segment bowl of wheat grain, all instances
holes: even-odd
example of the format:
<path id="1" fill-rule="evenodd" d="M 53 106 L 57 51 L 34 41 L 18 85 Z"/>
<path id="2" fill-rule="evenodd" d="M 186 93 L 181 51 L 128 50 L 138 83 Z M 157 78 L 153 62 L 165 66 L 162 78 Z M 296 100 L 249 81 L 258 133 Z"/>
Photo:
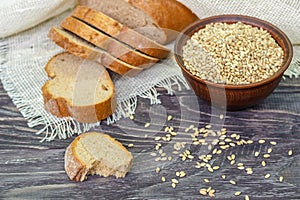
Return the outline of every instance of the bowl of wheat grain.
<path id="1" fill-rule="evenodd" d="M 293 54 L 292 44 L 284 32 L 269 22 L 254 17 L 239 15 L 221 15 L 209 17 L 198 21 L 189 26 L 177 37 L 174 48 L 174 53 L 175 59 L 181 70 L 183 75 L 197 96 L 215 106 L 229 110 L 239 110 L 250 107 L 259 103 L 271 94 L 278 85 L 284 73 L 289 66 L 291 62 Z"/>

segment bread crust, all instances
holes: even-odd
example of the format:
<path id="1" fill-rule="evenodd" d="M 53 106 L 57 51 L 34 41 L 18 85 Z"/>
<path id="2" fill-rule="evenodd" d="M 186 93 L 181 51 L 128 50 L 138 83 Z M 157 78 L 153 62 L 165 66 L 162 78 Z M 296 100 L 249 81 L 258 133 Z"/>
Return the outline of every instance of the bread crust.
<path id="1" fill-rule="evenodd" d="M 61 97 L 55 97 L 49 92 L 48 85 L 50 82 L 48 81 L 42 88 L 42 92 L 44 101 L 45 109 L 51 113 L 52 114 L 58 117 L 71 117 L 77 121 L 79 122 L 86 123 L 92 123 L 100 121 L 106 118 L 112 114 L 116 108 L 115 95 L 108 99 L 102 102 L 98 103 L 94 105 L 84 106 L 75 106 L 73 105 L 65 99 Z"/>
<path id="2" fill-rule="evenodd" d="M 65 32 L 57 27 L 52 27 L 48 33 L 48 37 L 55 43 L 67 51 L 81 58 L 86 59 L 93 60 L 98 62 L 106 67 L 111 70 L 121 75 L 134 76 L 138 74 L 138 73 L 142 71 L 142 68 L 139 68 L 132 65 L 130 65 L 124 62 L 112 57 L 112 56 L 105 52 L 89 46 L 87 44 L 89 43 L 80 42 L 76 41 L 65 34 L 67 32 Z"/>
<path id="3" fill-rule="evenodd" d="M 60 33 L 58 28 L 57 27 L 53 27 L 49 30 L 48 35 L 48 37 L 55 43 L 59 46 L 71 53 L 75 55 L 84 59 L 95 60 L 100 60 L 101 56 L 102 56 L 101 53 L 95 51 L 91 48 L 89 48 L 86 46 L 75 44 L 77 43 L 73 41 L 69 39 L 71 38 L 66 37 Z"/>
<path id="4" fill-rule="evenodd" d="M 107 34 L 115 38 L 148 55 L 157 58 L 161 59 L 165 58 L 170 54 L 170 50 L 150 39 L 133 30 L 101 12 L 90 8 L 85 6 L 78 6 L 72 11 L 72 16 L 80 19 L 96 27 Z"/>
<path id="5" fill-rule="evenodd" d="M 66 149 L 64 159 L 65 160 L 64 165 L 65 170 L 67 174 L 70 179 L 78 182 L 84 180 L 86 176 L 88 171 L 86 165 L 85 165 L 78 159 L 74 150 L 75 149 L 74 147 L 76 146 L 79 139 L 79 137 L 78 137 L 74 139 L 74 140 Z"/>
<path id="6" fill-rule="evenodd" d="M 108 80 L 106 83 L 111 90 L 111 95 L 105 99 L 101 101 L 94 104 L 86 105 L 74 105 L 65 98 L 60 96 L 55 96 L 49 88 L 50 84 L 56 81 L 55 79 L 57 74 L 54 74 L 51 70 L 53 63 L 58 59 L 62 58 L 70 53 L 64 52 L 56 55 L 51 59 L 50 59 L 45 68 L 45 70 L 51 79 L 46 82 L 42 88 L 42 92 L 44 100 L 45 109 L 54 115 L 58 117 L 66 117 L 70 116 L 79 122 L 87 123 L 91 123 L 99 121 L 106 118 L 112 114 L 115 110 L 116 106 L 115 91 L 113 83 L 110 79 L 110 77 L 107 71 L 103 71 L 103 79 Z M 66 78 L 67 78 L 68 74 L 65 74 Z"/>
<path id="7" fill-rule="evenodd" d="M 70 179 L 76 181 L 83 181 L 85 180 L 87 175 L 92 173 L 92 169 L 88 169 L 87 165 L 82 161 L 81 161 L 79 157 L 76 153 L 75 149 L 79 142 L 81 138 L 88 136 L 93 136 L 95 133 L 98 137 L 95 137 L 95 142 L 100 142 L 96 140 L 100 136 L 104 137 L 111 141 L 115 146 L 114 150 L 118 150 L 122 151 L 126 153 L 130 159 L 130 162 L 126 164 L 128 165 L 123 166 L 123 169 L 114 169 L 104 165 L 103 166 L 100 162 L 100 170 L 99 175 L 106 177 L 113 175 L 119 178 L 125 177 L 125 176 L 130 169 L 132 165 L 133 158 L 130 152 L 119 142 L 117 140 L 106 134 L 95 132 L 88 132 L 80 135 L 73 140 L 66 149 L 64 159 L 65 159 L 65 163 L 64 164 L 65 170 Z"/>
<path id="8" fill-rule="evenodd" d="M 190 24 L 198 20 L 199 20 L 198 16 L 195 14 L 188 8 L 177 0 L 125 0 L 130 4 L 142 10 L 152 18 L 156 22 L 157 26 L 161 28 L 165 31 L 167 35 L 167 39 L 166 43 L 168 43 L 175 39 L 178 33 L 182 31 L 186 27 Z"/>
<path id="9" fill-rule="evenodd" d="M 129 64 L 136 66 L 136 67 L 147 68 L 158 62 L 158 59 L 138 52 L 132 49 L 120 42 L 110 37 L 79 20 L 75 18 L 71 17 L 67 17 L 61 22 L 61 26 L 65 29 L 73 33 L 104 50 L 108 53 L 117 58 Z"/>

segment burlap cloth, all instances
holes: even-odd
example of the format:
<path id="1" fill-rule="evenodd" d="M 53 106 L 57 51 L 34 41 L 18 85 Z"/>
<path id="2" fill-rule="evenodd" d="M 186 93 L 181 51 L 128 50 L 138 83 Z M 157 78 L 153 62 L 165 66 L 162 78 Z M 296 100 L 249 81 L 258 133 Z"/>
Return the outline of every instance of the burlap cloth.
<path id="1" fill-rule="evenodd" d="M 42 127 L 36 134 L 45 134 L 45 140 L 50 141 L 56 138 L 64 139 L 76 133 L 77 134 L 87 131 L 93 127 L 101 125 L 100 123 L 88 124 L 79 123 L 69 118 L 56 118 L 44 110 L 41 88 L 48 78 L 44 70 L 44 66 L 51 57 L 63 50 L 48 39 L 47 34 L 51 26 L 58 25 L 63 18 L 69 14 L 75 3 L 73 0 L 55 0 L 51 1 L 41 0 L 12 0 L 3 2 L 0 4 L 0 27 L 2 28 L 0 36 L 0 75 L 3 86 L 14 103 L 28 122 L 28 127 Z M 219 14 L 240 14 L 252 16 L 268 21 L 276 25 L 288 35 L 294 46 L 294 58 L 290 67 L 285 74 L 285 77 L 292 78 L 298 78 L 300 71 L 300 50 L 299 46 L 300 42 L 300 1 L 296 0 L 272 0 L 266 1 L 254 0 L 180 0 L 190 8 L 201 18 Z M 188 87 L 178 67 L 175 63 L 172 57 L 141 73 L 136 78 L 121 78 L 113 74 L 113 78 L 116 88 L 118 106 L 116 112 L 106 121 L 110 123 L 134 113 L 137 103 L 138 97 L 147 98 L 151 104 L 155 104 L 160 103 L 159 96 L 156 90 L 157 87 L 164 87 L 171 95 L 175 84 L 179 90 Z M 173 50 L 173 43 L 167 46 Z"/>

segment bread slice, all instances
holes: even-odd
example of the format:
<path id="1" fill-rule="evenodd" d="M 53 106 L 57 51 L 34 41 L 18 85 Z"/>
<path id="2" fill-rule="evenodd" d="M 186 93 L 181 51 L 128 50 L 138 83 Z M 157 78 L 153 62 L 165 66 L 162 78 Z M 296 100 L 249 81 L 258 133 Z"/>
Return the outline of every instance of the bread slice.
<path id="1" fill-rule="evenodd" d="M 90 132 L 79 135 L 67 148 L 65 154 L 65 170 L 67 174 L 71 180 L 80 181 L 84 181 L 87 177 L 87 175 L 92 174 L 92 175 L 96 174 L 105 177 L 111 176 L 112 175 L 118 178 L 124 177 L 130 169 L 132 165 L 133 158 L 130 152 L 119 142 L 113 138 L 108 135 L 96 132 Z"/>
<path id="2" fill-rule="evenodd" d="M 199 18 L 193 13 L 185 6 L 179 2 L 175 0 L 106 0 L 79 0 L 79 5 L 84 5 L 91 8 L 98 10 L 111 17 L 123 24 L 152 39 L 162 44 L 166 44 L 174 40 L 178 33 L 185 27 Z"/>
<path id="3" fill-rule="evenodd" d="M 78 6 L 72 11 L 72 16 L 77 18 L 93 26 L 109 35 L 130 46 L 150 56 L 162 59 L 166 58 L 170 54 L 170 50 L 150 39 L 142 35 L 117 21 L 101 12 L 84 6 Z"/>
<path id="4" fill-rule="evenodd" d="M 93 44 L 102 49 L 113 56 L 129 64 L 133 65 L 137 67 L 147 68 L 158 62 L 158 58 L 151 57 L 134 50 L 134 49 L 130 48 L 126 45 L 94 28 L 77 19 L 73 17 L 66 17 L 61 23 L 61 27 L 71 32 Z"/>
<path id="5" fill-rule="evenodd" d="M 106 118 L 114 112 L 116 107 L 115 96 L 115 90 L 114 85 L 106 68 L 98 63 L 88 60 L 84 60 L 74 55 L 67 52 L 63 52 L 54 56 L 46 65 L 45 70 L 51 79 L 46 82 L 42 88 L 42 92 L 44 99 L 45 109 L 57 117 L 65 117 L 70 116 L 79 122 L 90 123 L 99 121 Z"/>
<path id="6" fill-rule="evenodd" d="M 120 60 L 113 57 L 109 54 L 99 48 L 97 48 L 93 45 L 71 33 L 58 27 L 52 27 L 48 34 L 49 38 L 54 41 L 57 45 L 61 47 L 67 51 L 81 58 L 96 61 L 111 70 L 121 75 L 134 76 L 143 70 L 142 69 L 126 63 Z"/>

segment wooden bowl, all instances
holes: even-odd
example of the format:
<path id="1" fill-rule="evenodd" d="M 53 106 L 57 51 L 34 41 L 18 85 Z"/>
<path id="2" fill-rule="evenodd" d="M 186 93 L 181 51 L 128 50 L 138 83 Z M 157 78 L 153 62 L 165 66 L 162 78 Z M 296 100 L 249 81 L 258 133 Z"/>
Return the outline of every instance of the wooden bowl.
<path id="1" fill-rule="evenodd" d="M 265 21 L 252 17 L 240 15 L 220 15 L 206 18 L 198 21 L 192 24 L 184 30 L 182 32 L 177 38 L 175 43 L 174 52 L 175 59 L 179 66 L 186 80 L 194 91 L 200 98 L 209 102 L 214 106 L 229 110 L 240 110 L 254 105 L 260 102 L 273 92 L 272 91 L 278 86 L 285 70 L 289 67 L 293 54 L 292 44 L 286 35 L 279 29 L 273 25 Z M 205 25 L 216 22 L 232 23 L 243 22 L 244 24 L 248 24 L 254 27 L 260 27 L 268 31 L 284 51 L 284 59 L 282 67 L 272 76 L 262 81 L 254 83 L 241 85 L 233 85 L 219 84 L 204 80 L 191 74 L 189 70 L 187 70 L 182 59 L 182 48 L 190 37 L 196 32 L 205 27 Z"/>

